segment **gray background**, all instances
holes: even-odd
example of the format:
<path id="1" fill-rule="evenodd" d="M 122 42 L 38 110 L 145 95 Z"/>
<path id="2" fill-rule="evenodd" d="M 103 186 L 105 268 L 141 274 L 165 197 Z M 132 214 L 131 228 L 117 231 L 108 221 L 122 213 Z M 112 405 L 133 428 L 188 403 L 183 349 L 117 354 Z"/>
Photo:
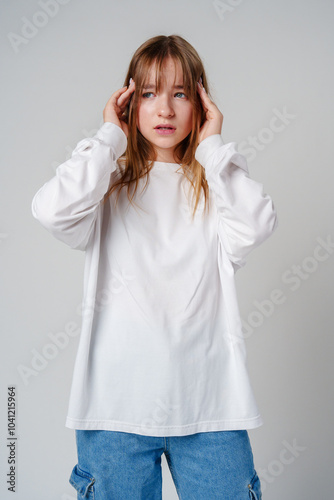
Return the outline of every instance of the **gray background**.
<path id="1" fill-rule="evenodd" d="M 75 500 L 75 492 L 67 480 L 76 461 L 75 432 L 64 427 L 78 336 L 66 336 L 68 345 L 56 349 L 50 335 L 80 327 L 79 307 L 82 295 L 84 253 L 72 250 L 48 234 L 31 216 L 31 201 L 38 188 L 54 175 L 55 167 L 67 159 L 78 141 L 93 134 L 102 123 L 102 111 L 110 95 L 121 86 L 133 51 L 146 39 L 157 34 L 180 34 L 193 44 L 204 61 L 215 101 L 225 116 L 222 135 L 225 142 L 236 141 L 248 158 L 251 176 L 262 183 L 275 202 L 279 217 L 279 227 L 273 236 L 250 256 L 247 266 L 237 273 L 240 309 L 244 324 L 251 381 L 265 424 L 249 433 L 266 500 L 330 499 L 333 495 L 333 400 L 332 396 L 333 364 L 333 287 L 334 251 L 330 242 L 334 240 L 332 193 L 333 185 L 333 24 L 334 4 L 329 0 L 228 0 L 219 2 L 195 0 L 128 0 L 121 2 L 102 0 L 52 0 L 53 8 L 45 15 L 47 1 L 19 0 L 1 3 L 1 51 L 3 74 L 1 81 L 1 215 L 0 230 L 1 302 L 0 495 L 2 499 L 39 500 Z M 17 494 L 8 493 L 6 484 L 7 462 L 7 386 L 17 385 Z M 54 355 L 25 379 L 18 371 L 23 367 L 31 369 L 35 352 Z M 177 499 L 169 471 L 163 459 L 164 500 Z M 28 21 L 40 25 L 27 32 Z M 274 117 L 283 113 L 283 121 Z"/>

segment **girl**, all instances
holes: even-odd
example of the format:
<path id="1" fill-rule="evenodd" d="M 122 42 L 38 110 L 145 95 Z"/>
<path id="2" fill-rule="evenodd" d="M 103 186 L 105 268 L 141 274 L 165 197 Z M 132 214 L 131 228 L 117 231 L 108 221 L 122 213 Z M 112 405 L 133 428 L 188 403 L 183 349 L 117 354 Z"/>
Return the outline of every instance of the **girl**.
<path id="1" fill-rule="evenodd" d="M 262 424 L 248 378 L 245 349 L 235 290 L 234 273 L 243 265 L 250 251 L 266 239 L 276 227 L 276 214 L 270 197 L 263 193 L 262 185 L 250 179 L 245 158 L 236 151 L 235 143 L 224 144 L 221 137 L 223 116 L 211 99 L 203 65 L 195 49 L 182 37 L 174 35 L 154 37 L 139 47 L 132 58 L 123 88 L 113 93 L 104 110 L 104 123 L 95 136 L 79 142 L 70 159 L 58 167 L 56 175 L 37 192 L 32 203 L 32 214 L 55 236 L 72 247 L 86 251 L 82 328 L 74 371 L 66 426 L 76 430 L 78 460 L 69 479 L 80 499 L 162 499 L 161 455 L 165 454 L 179 498 L 187 500 L 241 500 L 261 498 L 260 481 L 254 468 L 252 451 L 247 430 Z"/>

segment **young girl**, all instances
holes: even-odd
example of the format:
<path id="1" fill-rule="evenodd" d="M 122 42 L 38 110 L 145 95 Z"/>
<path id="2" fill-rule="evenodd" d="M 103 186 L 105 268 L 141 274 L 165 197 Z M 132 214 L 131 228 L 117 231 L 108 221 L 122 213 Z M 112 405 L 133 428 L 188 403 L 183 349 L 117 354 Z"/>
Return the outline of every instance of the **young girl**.
<path id="1" fill-rule="evenodd" d="M 245 158 L 236 151 L 235 143 L 224 144 L 221 137 L 223 116 L 211 99 L 203 65 L 195 49 L 181 36 L 156 36 L 139 47 L 132 58 L 123 88 L 113 93 L 104 110 L 104 123 L 95 136 L 79 142 L 70 159 L 58 167 L 56 175 L 37 192 L 32 203 L 32 214 L 55 236 L 71 247 L 86 251 L 82 328 L 74 371 L 66 426 L 76 430 L 78 461 L 69 479 L 80 499 L 111 500 L 162 499 L 161 455 L 165 454 L 180 500 L 241 500 L 261 498 L 260 481 L 254 468 L 252 451 L 247 430 L 262 424 L 248 378 L 245 349 L 233 275 L 243 265 L 250 251 L 266 239 L 276 227 L 276 214 L 270 197 L 263 193 L 262 185 L 250 179 Z"/>

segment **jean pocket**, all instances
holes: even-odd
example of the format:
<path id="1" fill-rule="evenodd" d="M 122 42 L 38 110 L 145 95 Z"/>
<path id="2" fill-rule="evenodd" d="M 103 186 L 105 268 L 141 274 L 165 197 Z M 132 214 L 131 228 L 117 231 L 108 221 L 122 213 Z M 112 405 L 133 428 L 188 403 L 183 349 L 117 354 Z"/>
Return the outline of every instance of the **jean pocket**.
<path id="1" fill-rule="evenodd" d="M 94 500 L 94 487 L 95 479 L 88 473 L 81 469 L 76 464 L 72 471 L 69 481 L 72 486 L 77 490 L 78 494 L 78 499 L 87 500 Z"/>
<path id="2" fill-rule="evenodd" d="M 261 485 L 260 480 L 256 472 L 256 470 L 249 484 L 248 485 L 249 495 L 249 499 L 252 500 L 262 500 Z"/>

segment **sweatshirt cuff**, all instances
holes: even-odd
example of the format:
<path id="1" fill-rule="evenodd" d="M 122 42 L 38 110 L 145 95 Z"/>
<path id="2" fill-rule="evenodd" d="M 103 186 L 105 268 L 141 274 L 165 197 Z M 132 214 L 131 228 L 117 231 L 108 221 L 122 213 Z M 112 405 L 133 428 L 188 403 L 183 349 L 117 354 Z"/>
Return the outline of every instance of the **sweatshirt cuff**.
<path id="1" fill-rule="evenodd" d="M 95 138 L 99 139 L 102 142 L 112 147 L 117 159 L 124 153 L 127 147 L 127 138 L 125 134 L 121 128 L 115 124 L 110 122 L 105 122 L 96 133 Z"/>
<path id="2" fill-rule="evenodd" d="M 204 167 L 206 166 L 211 155 L 222 146 L 224 145 L 223 139 L 220 134 L 215 134 L 209 136 L 202 141 L 198 146 L 195 153 L 195 159 Z"/>

